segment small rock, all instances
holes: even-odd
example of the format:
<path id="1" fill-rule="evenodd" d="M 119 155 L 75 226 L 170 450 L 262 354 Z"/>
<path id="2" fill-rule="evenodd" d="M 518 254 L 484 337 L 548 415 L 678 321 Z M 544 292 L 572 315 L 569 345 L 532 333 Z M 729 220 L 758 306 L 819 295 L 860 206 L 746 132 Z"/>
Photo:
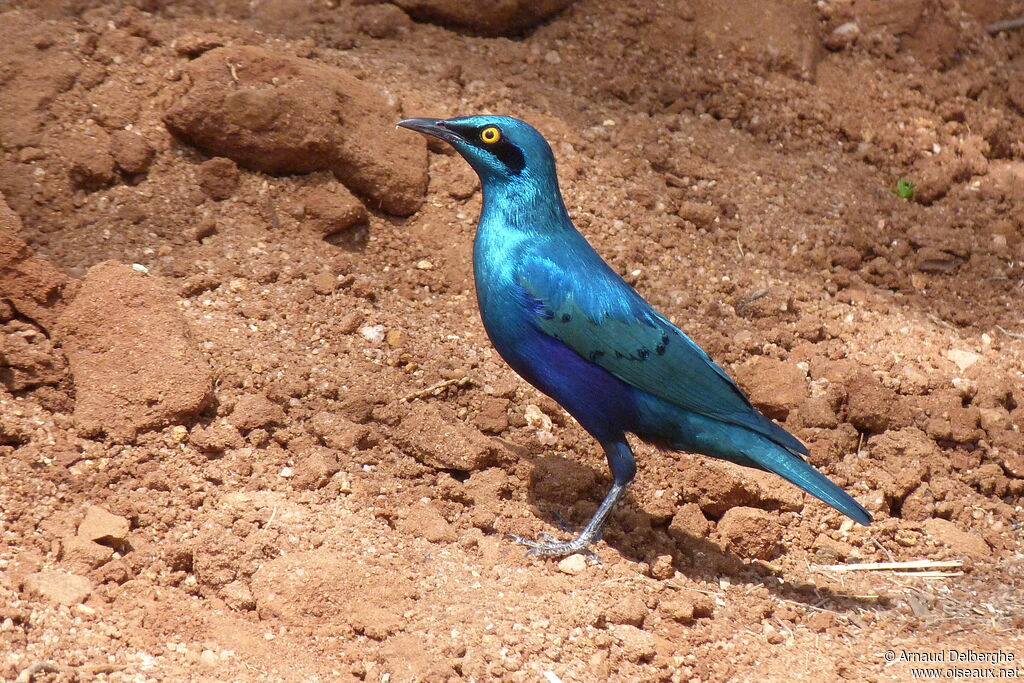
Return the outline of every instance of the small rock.
<path id="1" fill-rule="evenodd" d="M 239 580 L 235 580 L 227 584 L 221 589 L 220 594 L 225 603 L 232 609 L 242 611 L 249 611 L 255 609 L 256 602 L 248 585 Z"/>
<path id="2" fill-rule="evenodd" d="M 74 290 L 74 280 L 46 260 L 37 257 L 27 243 L 17 236 L 22 227 L 20 217 L 10 208 L 0 193 L 0 301 L 7 300 L 20 313 L 52 333 L 55 324 Z"/>
<path id="3" fill-rule="evenodd" d="M 799 420 L 802 426 L 806 427 L 831 429 L 837 427 L 839 423 L 838 417 L 825 396 L 812 396 L 805 399 L 798 409 Z"/>
<path id="4" fill-rule="evenodd" d="M 413 24 L 408 15 L 398 7 L 392 4 L 372 4 L 361 8 L 356 20 L 356 26 L 360 32 L 376 39 L 392 38 L 408 32 Z"/>
<path id="5" fill-rule="evenodd" d="M 95 130 L 95 135 L 85 135 L 70 139 L 63 150 L 68 164 L 68 175 L 74 187 L 89 192 L 104 188 L 114 183 L 117 178 L 114 158 L 108 151 L 110 145 L 109 136 L 104 132 Z"/>
<path id="6" fill-rule="evenodd" d="M 316 293 L 323 296 L 328 295 L 334 292 L 337 286 L 337 279 L 331 272 L 322 271 L 309 278 L 310 285 Z"/>
<path id="7" fill-rule="evenodd" d="M 66 568 L 73 572 L 84 574 L 102 565 L 110 560 L 114 552 L 113 548 L 76 536 L 61 538 L 61 545 L 60 560 Z"/>
<path id="8" fill-rule="evenodd" d="M 604 612 L 603 619 L 607 624 L 627 624 L 640 627 L 649 612 L 647 605 L 638 597 L 634 595 L 627 595 L 624 599 L 611 603 Z"/>
<path id="9" fill-rule="evenodd" d="M 951 152 L 924 156 L 916 162 L 911 173 L 911 177 L 914 182 L 914 200 L 927 205 L 945 196 L 950 191 L 959 170 L 957 161 L 953 157 Z"/>
<path id="10" fill-rule="evenodd" d="M 860 33 L 859 25 L 852 21 L 841 24 L 831 31 L 825 38 L 824 43 L 826 48 L 835 51 L 845 49 L 855 42 Z"/>
<path id="11" fill-rule="evenodd" d="M 433 403 L 417 402 L 409 413 L 402 421 L 403 430 L 393 436 L 397 443 L 424 464 L 439 469 L 449 469 L 461 471 L 471 471 L 487 466 L 494 457 L 495 449 L 493 442 L 475 429 L 466 425 L 453 416 L 448 417 Z"/>
<path id="12" fill-rule="evenodd" d="M 62 354 L 56 349 L 47 335 L 35 325 L 19 320 L 11 320 L 0 327 L 0 386 L 4 386 L 10 391 L 18 391 L 38 387 L 59 385 L 67 375 L 67 365 Z M 15 312 L 11 308 L 0 303 L 0 319 L 13 317 Z"/>
<path id="13" fill-rule="evenodd" d="M 86 540 L 113 547 L 123 544 L 127 538 L 130 527 L 130 523 L 128 519 L 111 513 L 99 507 L 90 505 L 87 509 L 84 517 L 77 528 L 77 536 Z"/>
<path id="14" fill-rule="evenodd" d="M 335 183 L 328 186 L 316 186 L 305 189 L 297 198 L 303 203 L 305 220 L 302 224 L 324 238 L 350 229 L 358 225 L 367 223 L 368 213 L 365 205 L 343 185 Z"/>
<path id="15" fill-rule="evenodd" d="M 233 410 L 227 419 L 230 424 L 242 431 L 246 431 L 284 424 L 286 417 L 285 412 L 281 406 L 272 402 L 262 394 L 250 394 L 240 397 L 237 401 Z"/>
<path id="16" fill-rule="evenodd" d="M 92 581 L 82 576 L 58 570 L 46 570 L 31 574 L 24 579 L 23 590 L 30 596 L 69 606 L 84 602 L 93 589 Z"/>
<path id="17" fill-rule="evenodd" d="M 360 328 L 359 332 L 362 337 L 368 341 L 378 343 L 385 339 L 385 327 L 382 325 L 367 325 Z"/>
<path id="18" fill-rule="evenodd" d="M 695 538 L 703 538 L 707 536 L 710 530 L 710 524 L 697 504 L 692 502 L 681 505 L 674 515 L 668 527 L 669 534 L 678 542 L 686 544 L 690 542 Z"/>
<path id="19" fill-rule="evenodd" d="M 1019 479 L 1024 479 L 1024 446 L 1024 439 L 1020 438 L 1019 432 L 1017 435 L 1018 447 L 1013 450 L 1006 449 L 1002 450 L 999 459 L 1003 467 L 1010 476 Z M 1015 434 L 1008 430 L 1005 434 Z"/>
<path id="20" fill-rule="evenodd" d="M 457 537 L 449 522 L 442 516 L 434 506 L 428 503 L 419 503 L 409 510 L 408 514 L 398 525 L 399 529 L 408 534 L 435 543 L 456 541 Z"/>
<path id="21" fill-rule="evenodd" d="M 946 352 L 946 357 L 956 365 L 962 373 L 979 361 L 982 357 L 980 354 L 966 350 L 952 349 Z"/>
<path id="22" fill-rule="evenodd" d="M 768 623 L 763 624 L 763 632 L 769 644 L 780 644 L 785 641 L 785 636 L 775 628 L 774 624 Z"/>
<path id="23" fill-rule="evenodd" d="M 216 200 L 223 200 L 232 197 L 240 184 L 240 174 L 238 166 L 233 160 L 223 157 L 215 157 L 199 165 L 197 172 L 199 186 L 206 195 Z"/>
<path id="24" fill-rule="evenodd" d="M 718 523 L 717 530 L 730 549 L 742 557 L 769 560 L 776 556 L 779 551 L 782 538 L 782 528 L 776 516 L 764 510 L 746 507 L 738 507 L 728 510 Z"/>
<path id="25" fill-rule="evenodd" d="M 366 426 L 355 423 L 337 414 L 327 411 L 316 413 L 309 423 L 313 433 L 317 435 L 326 446 L 344 452 L 348 452 L 359 447 L 360 443 L 364 441 L 369 435 L 369 430 Z"/>
<path id="26" fill-rule="evenodd" d="M 505 399 L 491 397 L 484 399 L 479 412 L 474 415 L 473 420 L 477 427 L 483 432 L 493 434 L 500 434 L 509 428 L 508 410 L 511 403 Z"/>
<path id="27" fill-rule="evenodd" d="M 688 624 L 699 618 L 704 618 L 712 616 L 714 609 L 714 604 L 707 596 L 685 592 L 661 601 L 658 607 L 669 618 L 681 624 Z"/>
<path id="28" fill-rule="evenodd" d="M 769 417 L 779 420 L 785 420 L 790 412 L 801 404 L 807 395 L 807 381 L 803 371 L 793 363 L 777 360 L 764 356 L 757 356 L 737 368 L 736 376 L 741 385 L 748 389 L 751 402 Z"/>
<path id="29" fill-rule="evenodd" d="M 666 580 L 672 578 L 675 574 L 675 569 L 672 556 L 664 554 L 656 557 L 650 566 L 650 573 L 653 578 L 661 580 Z"/>
<path id="30" fill-rule="evenodd" d="M 935 500 L 928 483 L 922 483 L 912 491 L 903 501 L 900 508 L 900 518 L 910 521 L 924 521 L 932 518 L 935 514 Z"/>
<path id="31" fill-rule="evenodd" d="M 679 474 L 682 486 L 681 499 L 696 502 L 705 517 L 717 518 L 733 507 L 755 505 L 759 500 L 759 490 L 746 479 L 741 479 L 731 470 L 711 462 L 699 461 L 692 467 L 686 467 Z M 686 522 L 695 524 L 693 531 L 699 530 L 702 526 L 694 515 Z"/>
<path id="32" fill-rule="evenodd" d="M 614 632 L 621 642 L 623 655 L 628 661 L 636 663 L 651 659 L 656 653 L 656 641 L 654 635 L 642 630 L 636 626 L 623 624 L 616 627 Z"/>
<path id="33" fill-rule="evenodd" d="M 119 130 L 110 134 L 110 153 L 119 168 L 128 175 L 138 175 L 147 171 L 155 154 L 153 147 L 140 135 L 133 131 Z"/>
<path id="34" fill-rule="evenodd" d="M 189 432 L 189 441 L 194 447 L 203 452 L 208 453 L 218 454 L 231 449 L 243 447 L 244 439 L 235 427 L 224 422 L 217 422 L 205 427 L 197 425 Z"/>
<path id="35" fill-rule="evenodd" d="M 200 653 L 199 660 L 200 665 L 209 669 L 219 668 L 221 664 L 219 657 L 212 651 L 208 649 L 205 649 Z"/>
<path id="36" fill-rule="evenodd" d="M 571 575 L 578 575 L 586 569 L 586 558 L 582 555 L 577 553 L 569 556 L 558 562 L 557 567 L 561 572 Z"/>
<path id="37" fill-rule="evenodd" d="M 895 392 L 884 386 L 869 373 L 861 372 L 853 376 L 847 384 L 848 395 L 847 404 L 847 420 L 859 430 L 875 433 L 904 426 L 909 422 L 908 412 L 901 399 Z"/>
<path id="38" fill-rule="evenodd" d="M 860 268 L 863 261 L 863 256 L 857 248 L 850 246 L 837 246 L 830 250 L 829 255 L 831 262 L 834 266 L 840 266 L 848 269 L 852 271 Z"/>
<path id="39" fill-rule="evenodd" d="M 352 626 L 355 631 L 375 640 L 383 640 L 392 634 L 402 629 L 403 623 L 402 617 L 392 610 L 382 607 L 375 607 L 371 605 L 361 605 L 352 612 Z"/>
<path id="40" fill-rule="evenodd" d="M 292 483 L 297 489 L 315 490 L 323 487 L 342 468 L 337 455 L 329 449 L 321 447 L 313 447 L 299 457 L 294 472 Z"/>
<path id="41" fill-rule="evenodd" d="M 717 206 L 690 201 L 684 201 L 680 203 L 677 213 L 679 217 L 692 223 L 698 227 L 707 229 L 711 228 L 720 215 L 720 211 Z"/>
<path id="42" fill-rule="evenodd" d="M 930 518 L 923 523 L 923 529 L 931 536 L 956 552 L 965 554 L 977 559 L 986 559 L 991 557 L 991 549 L 982 537 L 962 530 L 954 523 L 948 520 L 939 518 Z"/>

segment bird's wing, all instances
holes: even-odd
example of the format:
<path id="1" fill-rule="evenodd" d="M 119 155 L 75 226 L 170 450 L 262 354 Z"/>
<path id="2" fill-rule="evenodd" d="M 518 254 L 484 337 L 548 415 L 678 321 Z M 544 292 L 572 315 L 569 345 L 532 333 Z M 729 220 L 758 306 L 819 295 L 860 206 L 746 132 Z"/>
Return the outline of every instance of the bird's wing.
<path id="1" fill-rule="evenodd" d="M 598 273 L 587 268 L 587 275 L 578 277 L 551 261 L 534 260 L 520 267 L 518 280 L 524 303 L 533 314 L 533 323 L 538 329 L 560 341 L 584 358 L 600 366 L 626 383 L 687 410 L 754 430 L 798 453 L 807 453 L 806 448 L 787 432 L 752 408 L 748 398 L 730 377 L 697 344 L 661 315 L 602 262 Z"/>

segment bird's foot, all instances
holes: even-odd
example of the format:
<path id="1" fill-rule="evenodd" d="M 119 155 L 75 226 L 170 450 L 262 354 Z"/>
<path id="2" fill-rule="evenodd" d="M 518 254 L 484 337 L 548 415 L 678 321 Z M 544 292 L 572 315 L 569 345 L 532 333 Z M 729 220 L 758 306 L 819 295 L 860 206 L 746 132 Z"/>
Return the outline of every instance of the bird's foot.
<path id="1" fill-rule="evenodd" d="M 574 554 L 581 554 L 597 562 L 601 561 L 599 556 L 590 549 L 591 539 L 582 534 L 571 541 L 561 541 L 548 533 L 541 533 L 538 541 L 512 534 L 506 534 L 506 537 L 512 540 L 516 543 L 527 547 L 526 556 L 562 557 Z"/>

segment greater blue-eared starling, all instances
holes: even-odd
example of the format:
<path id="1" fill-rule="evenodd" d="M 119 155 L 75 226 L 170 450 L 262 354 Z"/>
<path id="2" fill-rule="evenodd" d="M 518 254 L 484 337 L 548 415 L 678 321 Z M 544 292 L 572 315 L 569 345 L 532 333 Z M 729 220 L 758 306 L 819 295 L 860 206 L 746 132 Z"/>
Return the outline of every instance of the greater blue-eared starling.
<path id="1" fill-rule="evenodd" d="M 872 521 L 867 510 L 805 461 L 806 446 L 759 412 L 721 367 L 608 266 L 573 225 L 560 192 L 553 153 L 543 136 L 524 121 L 502 116 L 473 116 L 449 119 L 411 118 L 397 125 L 448 141 L 480 176 L 483 204 L 474 243 L 473 263 L 477 297 L 484 328 L 498 353 L 519 375 L 563 406 L 603 447 L 613 476 L 612 487 L 582 532 L 571 541 L 559 541 L 544 533 L 541 541 L 512 536 L 534 554 L 558 556 L 589 551 L 600 538 L 614 506 L 626 492 L 636 474 L 635 458 L 626 438 L 627 432 L 662 447 L 702 454 L 775 473 L 862 524 Z"/>

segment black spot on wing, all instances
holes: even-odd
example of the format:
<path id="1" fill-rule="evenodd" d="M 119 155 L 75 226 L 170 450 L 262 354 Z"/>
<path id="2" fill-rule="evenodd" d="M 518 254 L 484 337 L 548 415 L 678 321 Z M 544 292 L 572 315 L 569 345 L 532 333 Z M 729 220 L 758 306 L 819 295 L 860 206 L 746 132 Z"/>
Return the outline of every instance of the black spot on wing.
<path id="1" fill-rule="evenodd" d="M 637 351 L 637 355 L 640 360 L 647 360 L 650 355 L 650 351 L 642 348 Z"/>
<path id="2" fill-rule="evenodd" d="M 595 364 L 599 359 L 605 355 L 605 352 L 600 350 L 594 350 L 589 353 L 589 360 Z"/>
<path id="3" fill-rule="evenodd" d="M 563 313 L 561 317 L 561 321 L 564 323 L 570 322 L 571 318 L 570 314 L 566 313 Z"/>
<path id="4" fill-rule="evenodd" d="M 655 348 L 655 353 L 660 356 L 665 354 L 670 341 L 670 338 L 668 334 L 663 334 L 660 340 L 660 342 Z"/>

